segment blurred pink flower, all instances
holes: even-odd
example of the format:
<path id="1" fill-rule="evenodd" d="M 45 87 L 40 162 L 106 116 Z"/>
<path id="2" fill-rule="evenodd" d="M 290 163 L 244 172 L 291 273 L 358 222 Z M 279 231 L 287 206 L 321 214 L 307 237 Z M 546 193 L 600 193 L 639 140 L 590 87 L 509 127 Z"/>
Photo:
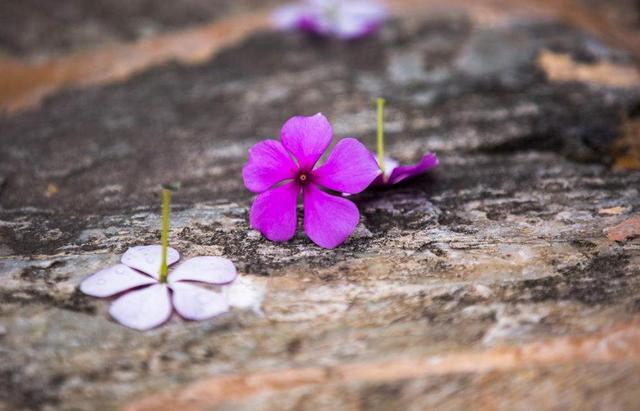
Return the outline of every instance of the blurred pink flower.
<path id="1" fill-rule="evenodd" d="M 411 165 L 402 166 L 395 160 L 389 157 L 384 157 L 384 173 L 377 177 L 371 185 L 393 185 L 426 172 L 436 167 L 440 163 L 435 153 L 426 153 L 418 163 Z"/>
<path id="2" fill-rule="evenodd" d="M 170 272 L 166 283 L 160 283 L 161 245 L 151 245 L 134 247 L 127 250 L 121 259 L 121 263 L 93 274 L 81 282 L 80 288 L 83 293 L 96 297 L 109 297 L 120 293 L 127 292 L 112 303 L 109 312 L 114 319 L 125 326 L 139 330 L 147 330 L 160 325 L 169 319 L 174 309 L 184 318 L 192 320 L 203 320 L 227 312 L 230 306 L 223 294 L 194 285 L 193 282 L 221 285 L 231 283 L 237 276 L 236 268 L 230 260 L 220 257 L 193 257 L 179 264 Z M 172 265 L 181 258 L 176 250 L 169 247 L 167 251 L 167 264 Z"/>
<path id="3" fill-rule="evenodd" d="M 365 189 L 379 175 L 380 170 L 373 155 L 357 139 L 345 138 L 338 142 L 324 164 L 319 167 L 313 168 L 332 141 L 333 133 L 331 125 L 323 115 L 319 113 L 309 117 L 299 116 L 291 118 L 283 125 L 280 136 L 282 141 L 268 140 L 261 141 L 250 149 L 248 161 L 243 170 L 244 183 L 249 190 L 259 194 L 252 205 L 250 213 L 250 225 L 271 241 L 288 241 L 294 236 L 297 224 L 297 205 L 299 192 L 303 192 L 304 220 L 304 230 L 312 241 L 323 248 L 335 248 L 349 237 L 359 222 L 359 213 L 355 204 L 346 199 L 326 193 L 320 187 L 343 193 L 356 194 Z"/>
<path id="4" fill-rule="evenodd" d="M 280 7 L 274 14 L 274 21 L 279 28 L 291 30 L 298 30 L 317 35 L 335 37 L 346 40 L 360 38 L 371 34 L 380 28 L 387 15 L 386 9 L 378 2 L 371 0 L 303 0 L 298 3 Z"/>

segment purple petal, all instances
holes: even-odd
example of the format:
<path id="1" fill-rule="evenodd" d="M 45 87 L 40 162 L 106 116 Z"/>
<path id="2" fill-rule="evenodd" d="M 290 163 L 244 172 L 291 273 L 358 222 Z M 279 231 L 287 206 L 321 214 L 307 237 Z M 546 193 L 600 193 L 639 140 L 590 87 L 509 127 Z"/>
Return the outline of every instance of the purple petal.
<path id="1" fill-rule="evenodd" d="M 321 113 L 308 117 L 302 116 L 298 116 L 290 118 L 283 126 L 281 132 L 281 140 L 284 147 L 296 157 L 300 169 L 304 171 L 310 171 L 327 148 L 331 142 L 333 133 L 332 128 L 328 120 Z"/>
<path id="2" fill-rule="evenodd" d="M 204 256 L 202 257 L 195 257 L 187 260 L 177 266 L 170 274 L 168 279 L 170 283 L 174 283 L 178 281 L 195 281 L 216 284 L 225 284 L 229 283 L 235 279 L 237 275 L 236 269 L 233 263 L 226 258 L 210 256 Z"/>
<path id="3" fill-rule="evenodd" d="M 395 159 L 388 157 L 384 157 L 383 161 L 384 165 L 384 173 L 377 176 L 375 180 L 373 181 L 372 185 L 379 185 L 386 184 L 389 176 L 394 169 L 400 165 Z M 376 156 L 376 163 L 379 164 L 379 162 Z M 373 153 L 371 154 L 375 156 L 377 154 Z"/>
<path id="4" fill-rule="evenodd" d="M 80 290 L 84 293 L 96 297 L 107 297 L 139 286 L 153 284 L 158 281 L 153 278 L 142 274 L 122 264 L 121 264 L 102 270 L 90 276 L 83 280 L 80 286 Z"/>
<path id="5" fill-rule="evenodd" d="M 333 0 L 311 0 L 307 2 L 308 8 L 307 12 L 310 20 L 313 22 L 314 31 L 318 34 L 325 35 L 332 35 L 345 40 L 357 39 L 369 35 L 378 29 L 387 15 L 386 9 L 376 2 L 369 0 L 351 0 L 347 1 Z"/>
<path id="6" fill-rule="evenodd" d="M 376 32 L 383 24 L 377 20 L 371 20 L 350 16 L 344 16 L 336 21 L 333 26 L 332 30 L 338 38 L 345 40 L 353 40 L 365 37 Z"/>
<path id="7" fill-rule="evenodd" d="M 337 37 L 347 40 L 360 38 L 371 34 L 381 27 L 385 14 L 384 10 L 377 5 L 366 2 L 346 2 L 342 12 L 338 13 L 332 25 L 332 30 Z"/>
<path id="8" fill-rule="evenodd" d="M 116 300 L 111 306 L 109 310 L 112 317 L 121 324 L 133 329 L 142 330 L 147 330 L 158 326 L 166 321 L 171 316 L 172 308 L 168 288 L 166 284 L 157 284 L 146 288 L 128 293 Z"/>
<path id="9" fill-rule="evenodd" d="M 317 169 L 313 171 L 313 181 L 318 184 L 336 191 L 353 194 L 358 193 L 365 189 L 381 172 L 376 160 L 361 142 L 352 138 L 346 138 L 339 141 L 325 163 Z"/>
<path id="10" fill-rule="evenodd" d="M 313 35 L 326 35 L 319 26 L 316 18 L 307 14 L 300 17 L 297 22 L 296 26 L 297 30 Z"/>
<path id="11" fill-rule="evenodd" d="M 276 27 L 282 29 L 296 29 L 301 19 L 303 19 L 306 11 L 306 8 L 300 5 L 294 4 L 292 5 L 286 5 L 278 8 L 272 15 L 272 19 Z"/>
<path id="12" fill-rule="evenodd" d="M 343 198 L 327 194 L 314 185 L 310 184 L 304 187 L 304 228 L 306 233 L 313 242 L 322 247 L 331 249 L 336 247 L 346 240 L 354 230 L 359 221 L 359 213 L 355 204 L 350 201 Z"/>
<path id="13" fill-rule="evenodd" d="M 277 9 L 272 15 L 272 19 L 276 28 L 287 30 L 297 30 L 314 34 L 320 34 L 317 24 L 317 19 L 313 16 L 309 7 L 304 5 L 287 5 Z"/>
<path id="14" fill-rule="evenodd" d="M 125 252 L 121 259 L 122 264 L 143 272 L 150 275 L 158 280 L 161 264 L 161 253 L 162 247 L 159 245 L 149 245 L 147 246 L 138 246 L 130 248 Z M 178 261 L 180 257 L 178 252 L 174 249 L 168 246 L 167 255 L 167 264 L 170 265 Z"/>
<path id="15" fill-rule="evenodd" d="M 396 184 L 404 180 L 423 173 L 437 166 L 439 161 L 435 153 L 427 153 L 416 165 L 406 166 L 399 166 L 393 169 L 390 174 L 388 179 L 387 184 Z"/>
<path id="16" fill-rule="evenodd" d="M 363 19 L 372 20 L 382 20 L 386 18 L 388 14 L 387 10 L 380 2 L 372 0 L 349 0 L 342 2 L 344 9 L 344 13 L 353 16 L 357 16 Z"/>
<path id="17" fill-rule="evenodd" d="M 297 212 L 297 200 L 300 188 L 296 182 L 290 182 L 279 187 L 272 189 L 261 194 L 256 197 L 250 211 L 250 223 L 251 227 L 259 231 L 268 239 L 274 241 L 286 241 L 292 238 L 295 233 L 297 221 L 296 210 Z"/>
<path id="18" fill-rule="evenodd" d="M 192 320 L 203 320 L 223 313 L 229 310 L 228 304 L 222 293 L 211 291 L 201 287 L 186 283 L 172 283 L 171 287 L 173 291 L 173 304 L 177 312 L 184 318 Z"/>
<path id="19" fill-rule="evenodd" d="M 279 141 L 272 140 L 264 140 L 253 146 L 249 151 L 249 156 L 248 161 L 243 170 L 243 177 L 245 185 L 251 192 L 262 192 L 270 188 L 274 185 L 286 179 L 290 179 L 296 177 L 298 167 L 289 154 Z"/>
<path id="20" fill-rule="evenodd" d="M 369 22 L 362 23 L 356 26 L 345 28 L 344 27 L 337 33 L 338 37 L 344 40 L 353 40 L 360 39 L 367 36 L 371 35 L 377 31 L 382 27 L 382 21 L 371 21 Z"/>

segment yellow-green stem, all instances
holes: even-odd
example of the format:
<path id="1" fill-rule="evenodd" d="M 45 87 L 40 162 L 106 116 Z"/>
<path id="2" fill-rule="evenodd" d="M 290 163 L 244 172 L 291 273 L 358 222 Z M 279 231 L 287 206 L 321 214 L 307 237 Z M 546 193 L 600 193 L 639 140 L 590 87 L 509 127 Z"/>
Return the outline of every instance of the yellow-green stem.
<path id="1" fill-rule="evenodd" d="M 384 108 L 385 100 L 382 98 L 378 98 L 377 101 L 377 146 L 378 162 L 381 170 L 384 174 L 385 169 L 384 168 Z"/>
<path id="2" fill-rule="evenodd" d="M 162 223 L 161 240 L 162 252 L 161 256 L 160 281 L 162 283 L 166 283 L 168 275 L 167 254 L 168 242 L 169 220 L 170 208 L 171 194 L 171 190 L 163 189 L 162 192 Z"/>

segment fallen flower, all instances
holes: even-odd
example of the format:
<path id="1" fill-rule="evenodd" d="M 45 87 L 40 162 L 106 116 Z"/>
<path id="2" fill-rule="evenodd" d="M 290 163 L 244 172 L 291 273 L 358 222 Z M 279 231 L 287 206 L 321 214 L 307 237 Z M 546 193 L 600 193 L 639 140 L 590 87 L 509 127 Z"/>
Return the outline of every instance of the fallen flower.
<path id="1" fill-rule="evenodd" d="M 321 36 L 335 37 L 346 40 L 357 39 L 373 33 L 380 27 L 387 16 L 387 10 L 380 4 L 371 0 L 304 0 L 299 3 L 284 6 L 275 11 L 273 18 L 277 27 L 290 30 L 298 30 Z"/>
<path id="2" fill-rule="evenodd" d="M 384 158 L 384 172 L 374 180 L 373 185 L 393 185 L 405 180 L 416 176 L 422 174 L 438 165 L 439 161 L 435 153 L 426 153 L 419 162 L 413 165 L 408 165 L 402 166 L 394 159 L 387 157 Z"/>
<path id="3" fill-rule="evenodd" d="M 283 125 L 280 136 L 282 141 L 264 140 L 250 148 L 248 161 L 243 170 L 244 183 L 249 190 L 259 194 L 252 205 L 250 213 L 250 225 L 271 241 L 288 241 L 294 236 L 297 224 L 297 205 L 299 192 L 303 192 L 304 220 L 304 230 L 313 242 L 324 248 L 335 248 L 347 239 L 354 230 L 359 221 L 359 211 L 354 203 L 346 199 L 326 193 L 320 187 L 343 193 L 356 194 L 365 189 L 379 175 L 380 170 L 374 158 L 364 145 L 354 138 L 346 138 L 339 141 L 323 165 L 313 168 L 331 143 L 333 134 L 331 125 L 323 115 L 319 113 L 311 117 L 298 116 L 291 118 Z"/>
<path id="4" fill-rule="evenodd" d="M 377 103 L 377 124 L 377 140 L 378 144 L 377 161 L 383 173 L 373 181 L 372 185 L 393 185 L 401 182 L 405 180 L 422 174 L 438 165 L 439 161 L 435 153 L 426 153 L 417 164 L 401 166 L 396 160 L 384 155 L 384 99 L 378 98 Z"/>
<path id="5" fill-rule="evenodd" d="M 128 291 L 112 303 L 109 312 L 114 319 L 125 326 L 139 330 L 147 330 L 160 325 L 170 318 L 173 308 L 184 318 L 192 320 L 203 320 L 227 312 L 230 306 L 223 294 L 194 285 L 193 282 L 221 285 L 231 283 L 236 279 L 237 273 L 234 265 L 230 260 L 220 257 L 193 257 L 179 264 L 169 274 L 166 282 L 161 281 L 162 246 L 158 245 L 132 247 L 121 257 L 121 263 L 98 272 L 85 279 L 80 286 L 81 292 L 96 297 L 108 297 Z M 179 254 L 174 248 L 167 248 L 167 262 L 170 266 L 179 260 Z"/>
<path id="6" fill-rule="evenodd" d="M 196 286 L 192 282 L 220 285 L 232 283 L 238 277 L 235 267 L 230 260 L 219 257 L 195 257 L 177 265 L 170 274 L 168 267 L 179 260 L 179 254 L 175 249 L 168 247 L 170 204 L 172 192 L 177 186 L 173 185 L 162 189 L 162 220 L 161 245 L 141 246 L 129 248 L 121 258 L 121 264 L 105 269 L 86 278 L 80 285 L 81 292 L 96 297 L 108 297 L 128 291 L 126 295 L 119 297 L 111 306 L 109 312 L 115 320 L 128 327 L 140 330 L 148 330 L 161 324 L 170 318 L 174 308 L 184 318 L 194 320 L 204 320 L 228 311 L 230 303 L 225 292 L 220 293 Z"/>

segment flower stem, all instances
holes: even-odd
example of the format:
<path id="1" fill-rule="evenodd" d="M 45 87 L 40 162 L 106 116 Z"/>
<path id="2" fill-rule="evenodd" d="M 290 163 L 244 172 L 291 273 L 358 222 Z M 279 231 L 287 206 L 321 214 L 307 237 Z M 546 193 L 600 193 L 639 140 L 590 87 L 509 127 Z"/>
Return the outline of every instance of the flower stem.
<path id="1" fill-rule="evenodd" d="M 169 224 L 170 204 L 172 191 L 168 189 L 162 189 L 162 222 L 161 241 L 162 251 L 161 258 L 160 279 L 160 283 L 166 283 L 168 275 L 167 255 L 168 239 Z"/>
<path id="2" fill-rule="evenodd" d="M 384 108 L 385 100 L 382 98 L 378 98 L 377 101 L 377 146 L 378 162 L 381 170 L 384 174 L 385 169 L 384 168 Z"/>

